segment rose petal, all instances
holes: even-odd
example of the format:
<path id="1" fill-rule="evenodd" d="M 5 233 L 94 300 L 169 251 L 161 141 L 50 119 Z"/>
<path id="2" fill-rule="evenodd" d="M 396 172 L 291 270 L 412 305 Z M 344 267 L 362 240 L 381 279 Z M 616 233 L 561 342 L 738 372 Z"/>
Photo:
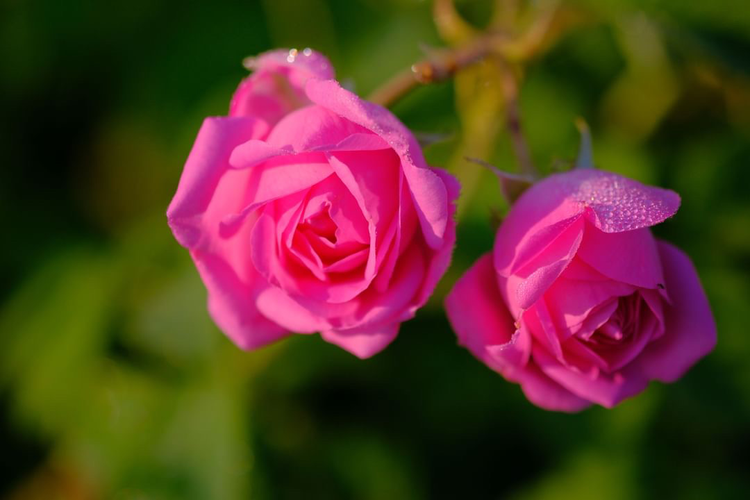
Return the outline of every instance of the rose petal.
<path id="1" fill-rule="evenodd" d="M 491 253 L 487 253 L 478 259 L 474 264 L 456 283 L 445 300 L 445 309 L 450 322 L 458 337 L 459 343 L 471 351 L 473 355 L 494 370 L 502 373 L 506 366 L 496 357 L 488 353 L 488 346 L 505 346 L 510 343 L 515 330 L 514 321 L 504 303 L 497 286 Z"/>
<path id="2" fill-rule="evenodd" d="M 385 150 L 358 152 L 333 152 L 328 155 L 331 166 L 360 204 L 363 213 L 367 219 L 372 221 L 380 233 L 385 233 L 385 227 L 395 216 L 399 206 L 399 198 L 397 190 L 393 188 L 399 184 L 400 171 L 398 158 L 391 149 Z"/>
<path id="3" fill-rule="evenodd" d="M 325 146 L 318 148 L 314 150 L 329 151 L 371 151 L 387 149 L 391 148 L 389 144 L 383 139 L 374 133 L 366 132 L 368 133 L 355 133 L 350 135 L 338 143 L 332 146 Z"/>
<path id="4" fill-rule="evenodd" d="M 518 249 L 515 257 L 510 266 L 502 266 L 502 262 L 500 262 L 500 252 L 496 251 L 495 256 L 495 266 L 502 275 L 507 276 L 511 274 L 516 273 L 525 266 L 529 265 L 532 260 L 538 261 L 543 252 L 549 252 L 548 248 L 552 247 L 554 252 L 553 244 L 563 235 L 568 234 L 567 230 L 576 223 L 580 221 L 581 215 L 579 214 L 545 227 L 536 232 L 529 232 L 518 244 Z M 501 238 L 500 233 L 498 233 L 495 248 L 505 245 Z"/>
<path id="5" fill-rule="evenodd" d="M 541 297 L 531 308 L 524 312 L 523 317 L 523 322 L 534 335 L 536 341 L 542 343 L 559 361 L 564 362 L 564 356 L 560 342 L 569 336 L 565 330 L 559 332 L 551 317 L 548 309 L 545 303 L 545 297 Z"/>
<path id="6" fill-rule="evenodd" d="M 333 303 L 328 301 L 318 300 L 309 295 L 294 297 L 296 301 L 315 315 L 326 318 L 331 324 L 331 329 L 346 330 L 380 325 L 388 323 L 400 322 L 411 318 L 413 314 L 408 306 L 413 303 L 425 275 L 426 263 L 420 248 L 412 247 L 400 260 L 393 278 L 391 286 L 384 292 L 380 292 L 371 287 L 350 301 L 342 303 Z"/>
<path id="7" fill-rule="evenodd" d="M 332 330 L 322 331 L 321 335 L 323 339 L 348 351 L 361 359 L 366 359 L 378 353 L 394 340 L 398 333 L 400 322 L 374 327 L 346 330 Z"/>
<path id="8" fill-rule="evenodd" d="M 285 116 L 271 131 L 267 139 L 269 146 L 283 149 L 290 148 L 297 152 L 315 151 L 326 150 L 337 145 L 352 135 L 367 133 L 369 132 L 359 125 L 323 107 L 315 105 L 311 105 L 292 112 Z"/>
<path id="9" fill-rule="evenodd" d="M 510 380 L 520 383 L 524 393 L 535 405 L 551 410 L 575 412 L 590 406 L 590 402 L 573 394 L 548 378 L 532 363 L 527 363 L 528 355 L 525 351 L 531 347 L 530 336 L 523 331 L 514 336 L 514 326 L 512 317 L 505 307 L 494 277 L 495 272 L 492 262 L 492 255 L 488 253 L 481 257 L 458 281 L 446 299 L 446 311 L 461 344 L 466 347 L 481 361 Z"/>
<path id="10" fill-rule="evenodd" d="M 392 219 L 385 236 L 377 251 L 376 259 L 379 263 L 378 274 L 373 283 L 378 292 L 385 292 L 388 287 L 399 257 L 410 243 L 416 228 L 417 218 L 413 208 L 413 204 L 406 185 L 403 171 L 399 171 L 398 187 L 399 199 L 397 213 Z"/>
<path id="11" fill-rule="evenodd" d="M 644 228 L 615 233 L 606 233 L 598 229 L 591 224 L 587 224 L 584 237 L 577 255 L 582 260 L 601 273 L 613 280 L 643 288 L 656 289 L 658 285 L 664 283 L 664 279 L 657 247 L 651 232 L 648 228 Z"/>
<path id="12" fill-rule="evenodd" d="M 598 306 L 608 301 L 614 297 L 628 296 L 636 290 L 634 286 L 614 281 L 586 281 L 567 279 L 567 270 L 549 287 L 544 296 L 545 300 L 554 323 L 566 333 L 566 337 L 573 333 L 586 319 L 591 312 Z"/>
<path id="13" fill-rule="evenodd" d="M 659 321 L 651 312 L 646 303 L 640 303 L 640 311 L 635 312 L 639 315 L 637 326 L 630 337 L 626 342 L 622 342 L 614 349 L 600 352 L 601 357 L 605 359 L 608 365 L 607 369 L 611 372 L 623 369 L 641 354 L 648 343 L 652 341 L 659 328 Z"/>
<path id="14" fill-rule="evenodd" d="M 294 194 L 309 188 L 330 176 L 334 173 L 327 161 L 319 157 L 298 158 L 294 156 L 288 156 L 267 161 L 263 164 L 253 167 L 249 172 L 249 178 L 243 186 L 238 186 L 245 194 L 245 200 L 252 200 L 238 212 L 229 212 L 222 220 L 222 236 L 227 237 L 231 236 L 243 219 L 268 202 Z"/>
<path id="15" fill-rule="evenodd" d="M 309 198 L 307 211 L 313 210 L 323 204 L 328 204 L 328 212 L 333 222 L 336 226 L 335 236 L 337 245 L 348 242 L 369 245 L 370 237 L 368 223 L 358 202 L 347 187 L 338 176 L 332 175 L 311 188 L 309 192 Z"/>
<path id="16" fill-rule="evenodd" d="M 717 335 L 715 322 L 706 296 L 694 267 L 686 254 L 674 246 L 663 241 L 657 241 L 666 280 L 666 288 L 672 300 L 672 305 L 664 304 L 665 325 L 666 329 L 663 336 L 649 344 L 638 360 L 648 376 L 665 382 L 673 382 L 683 376 L 685 372 L 701 358 L 713 350 L 716 344 Z"/>
<path id="17" fill-rule="evenodd" d="M 417 293 L 425 279 L 427 265 L 422 249 L 416 246 L 412 246 L 400 257 L 389 287 L 383 293 L 371 286 L 358 299 L 358 309 L 352 317 L 342 317 L 343 324 L 376 324 L 394 321 L 403 321 L 412 317 L 414 312 L 409 306 L 414 303 Z"/>
<path id="18" fill-rule="evenodd" d="M 167 211 L 168 222 L 177 240 L 185 247 L 192 248 L 199 244 L 202 234 L 202 217 L 212 200 L 217 186 L 228 169 L 230 154 L 237 145 L 250 139 L 262 137 L 267 133 L 267 125 L 262 121 L 252 118 L 207 118 L 203 123 L 182 173 L 177 191 Z M 235 187 L 237 191 L 236 202 L 239 203 L 239 189 Z"/>
<path id="19" fill-rule="evenodd" d="M 289 330 L 298 333 L 311 333 L 330 328 L 330 324 L 323 318 L 317 315 L 312 314 L 309 310 L 298 303 L 282 290 L 274 286 L 269 286 L 259 292 L 256 303 L 259 311 L 268 318 Z"/>
<path id="20" fill-rule="evenodd" d="M 457 179 L 447 172 L 440 169 L 433 169 L 434 172 L 442 179 L 446 186 L 447 190 L 449 207 L 448 216 L 448 222 L 444 234 L 444 244 L 434 253 L 428 269 L 426 278 L 416 302 L 417 307 L 423 305 L 433 293 L 436 286 L 449 267 L 451 262 L 456 240 L 456 223 L 455 219 L 456 205 L 455 203 L 458 198 L 460 190 L 460 185 Z"/>
<path id="21" fill-rule="evenodd" d="M 330 156 L 329 161 L 331 166 L 339 178 L 347 188 L 357 202 L 368 223 L 370 252 L 368 256 L 368 260 L 365 272 L 365 276 L 369 284 L 375 276 L 376 264 L 376 225 L 379 220 L 377 209 L 370 204 L 374 201 L 372 195 L 359 184 L 355 174 L 347 165 L 342 162 L 335 156 Z M 365 193 L 371 196 L 366 197 Z"/>
<path id="22" fill-rule="evenodd" d="M 329 275 L 327 281 L 321 281 L 314 277 L 307 268 L 297 262 L 284 251 L 277 242 L 277 215 L 270 205 L 263 210 L 254 226 L 251 237 L 251 257 L 256 269 L 263 276 L 272 284 L 281 288 L 296 300 L 306 298 L 325 303 L 340 304 L 351 300 L 367 288 L 372 279 L 365 278 L 361 273 Z"/>
<path id="23" fill-rule="evenodd" d="M 295 152 L 290 148 L 279 148 L 271 146 L 266 142 L 261 140 L 249 140 L 237 146 L 232 152 L 230 156 L 229 162 L 232 167 L 237 169 L 248 168 L 256 165 L 272 158 L 284 155 L 290 155 Z"/>
<path id="24" fill-rule="evenodd" d="M 537 367 L 532 362 L 520 373 L 519 382 L 526 397 L 534 404 L 547 410 L 567 412 L 578 412 L 590 406 L 591 402 L 577 396 L 549 378 Z"/>
<path id="25" fill-rule="evenodd" d="M 623 232 L 655 225 L 674 215 L 680 204 L 679 196 L 671 191 L 644 185 L 613 173 L 592 169 L 579 169 L 563 173 L 553 174 L 533 185 L 515 203 L 500 229 L 496 241 L 513 242 L 496 249 L 497 254 L 495 262 L 499 272 L 506 274 L 523 246 L 518 244 L 542 229 L 584 213 L 586 218 L 600 230 L 610 233 Z"/>
<path id="26" fill-rule="evenodd" d="M 219 328 L 239 347 L 246 350 L 257 348 L 276 341 L 289 335 L 287 329 L 270 321 L 259 312 L 255 305 L 255 294 L 252 287 L 240 281 L 230 266 L 222 259 L 216 256 L 204 253 L 194 249 L 191 253 L 195 262 L 200 275 L 208 290 L 208 309 L 211 316 Z"/>
<path id="27" fill-rule="evenodd" d="M 588 340 L 595 331 L 607 322 L 617 309 L 619 302 L 619 298 L 611 298 L 608 300 L 604 301 L 587 313 L 581 324 L 577 326 L 571 326 L 572 333 L 584 340 Z"/>
<path id="28" fill-rule="evenodd" d="M 565 228 L 555 240 L 546 247 L 544 251 L 531 260 L 514 274 L 507 279 L 507 299 L 511 311 L 517 318 L 523 310 L 530 308 L 563 272 L 574 257 L 583 238 L 584 221 L 580 219 Z"/>
<path id="29" fill-rule="evenodd" d="M 318 254 L 316 253 L 307 237 L 301 231 L 297 231 L 294 235 L 292 244 L 289 250 L 292 255 L 296 256 L 303 265 L 319 280 L 324 282 L 328 280 L 327 276 L 324 270 L 324 265 Z"/>
<path id="30" fill-rule="evenodd" d="M 626 370 L 612 374 L 604 373 L 594 368 L 591 372 L 585 373 L 577 371 L 568 366 L 564 365 L 541 348 L 535 346 L 532 355 L 534 361 L 543 373 L 569 391 L 578 396 L 606 407 L 611 408 L 623 400 L 645 390 L 649 380 L 635 370 Z M 575 338 L 569 341 L 577 341 Z"/>

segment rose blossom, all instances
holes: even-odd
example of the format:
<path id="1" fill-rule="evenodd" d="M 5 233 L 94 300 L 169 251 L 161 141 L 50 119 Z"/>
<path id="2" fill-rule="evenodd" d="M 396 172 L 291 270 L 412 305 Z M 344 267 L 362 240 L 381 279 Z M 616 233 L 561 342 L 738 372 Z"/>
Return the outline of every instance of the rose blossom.
<path id="1" fill-rule="evenodd" d="M 208 291 L 208 310 L 219 327 L 240 347 L 251 350 L 290 334 L 321 332 L 322 338 L 363 358 L 376 354 L 395 338 L 401 322 L 410 318 L 424 304 L 448 266 L 455 240 L 454 203 L 458 193 L 457 181 L 446 172 L 428 167 L 412 134 L 388 110 L 362 100 L 333 81 L 331 66 L 323 56 L 307 49 L 303 51 L 273 51 L 253 61 L 254 74 L 241 84 L 232 101 L 229 117 L 206 118 L 196 140 L 167 213 L 175 238 L 189 250 Z"/>
<path id="2" fill-rule="evenodd" d="M 680 204 L 679 196 L 671 191 L 647 186 L 615 174 L 592 169 L 583 169 L 552 175 L 529 188 L 513 206 L 497 234 L 493 253 L 482 256 L 455 286 L 446 301 L 448 315 L 462 345 L 468 348 L 476 357 L 510 381 L 519 383 L 529 400 L 543 408 L 574 412 L 595 403 L 609 407 L 643 390 L 651 379 L 671 382 L 681 377 L 695 362 L 714 348 L 717 329 L 696 272 L 687 256 L 673 245 L 655 239 L 648 228 L 674 215 Z"/>

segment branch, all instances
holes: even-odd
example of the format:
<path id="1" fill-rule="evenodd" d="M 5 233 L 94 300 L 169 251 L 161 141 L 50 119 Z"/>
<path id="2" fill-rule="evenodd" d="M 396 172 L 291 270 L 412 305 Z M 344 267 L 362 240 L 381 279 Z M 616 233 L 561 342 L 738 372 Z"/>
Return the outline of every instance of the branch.
<path id="1" fill-rule="evenodd" d="M 399 73 L 371 93 L 368 100 L 386 107 L 391 106 L 421 84 L 437 83 L 449 79 L 457 72 L 494 54 L 510 62 L 524 62 L 533 57 L 544 45 L 547 40 L 551 25 L 557 11 L 557 1 L 553 0 L 542 11 L 527 31 L 517 38 L 512 38 L 505 32 L 491 32 L 475 36 L 472 41 L 458 48 L 445 50 L 414 64 L 409 68 Z M 453 32 L 443 25 L 443 31 L 451 31 L 452 38 L 457 40 L 469 35 L 463 25 L 455 29 L 455 13 L 449 0 L 436 3 L 436 22 L 454 27 Z"/>
<path id="2" fill-rule="evenodd" d="M 489 34 L 476 39 L 469 45 L 456 49 L 444 51 L 415 63 L 409 68 L 399 73 L 369 95 L 368 100 L 386 107 L 392 106 L 412 90 L 422 84 L 438 83 L 450 79 L 455 73 L 464 68 L 480 61 L 496 50 L 499 42 L 499 34 Z"/>
<path id="3" fill-rule="evenodd" d="M 520 169 L 523 174 L 532 178 L 538 178 L 538 173 L 534 165 L 525 139 L 522 131 L 520 113 L 518 80 L 512 68 L 508 62 L 498 58 L 498 64 L 501 70 L 501 87 L 504 95 L 506 118 L 506 124 L 511 140 L 513 151 L 519 163 Z"/>

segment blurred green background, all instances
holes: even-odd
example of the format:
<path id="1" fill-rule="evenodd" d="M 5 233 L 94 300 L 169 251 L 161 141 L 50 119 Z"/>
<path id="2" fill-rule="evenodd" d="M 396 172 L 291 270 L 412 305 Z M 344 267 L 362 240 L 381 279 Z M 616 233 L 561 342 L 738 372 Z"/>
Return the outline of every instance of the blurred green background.
<path id="1" fill-rule="evenodd" d="M 563 30 L 552 46 L 528 66 L 520 97 L 523 122 L 536 163 L 547 172 L 575 156 L 578 139 L 572 120 L 581 115 L 591 124 L 598 166 L 679 191 L 684 201 L 678 214 L 655 231 L 685 249 L 695 262 L 715 312 L 719 333 L 718 348 L 675 385 L 657 384 L 611 411 L 595 408 L 576 415 L 550 413 L 531 406 L 519 391 L 458 347 L 440 305 L 447 290 L 476 257 L 492 248 L 493 219 L 507 210 L 491 173 L 462 159 L 466 155 L 487 159 L 507 170 L 515 169 L 493 82 L 479 66 L 451 82 L 418 89 L 393 109 L 415 131 L 447 134 L 449 139 L 426 149 L 429 161 L 453 170 L 465 183 L 455 263 L 430 302 L 384 352 L 364 362 L 314 336 L 298 336 L 250 354 L 237 349 L 214 327 L 206 312 L 204 289 L 186 251 L 172 239 L 164 214 L 203 116 L 226 114 L 231 93 L 244 74 L 242 58 L 275 47 L 312 47 L 329 54 L 340 79 L 364 95 L 423 55 L 424 46 L 441 46 L 427 0 L 102 1 L 2 0 L 0 4 L 0 212 L 3 224 L 0 251 L 0 495 L 12 499 L 339 499 L 511 498 L 515 499 L 750 498 L 750 5 L 741 0 L 563 1 L 560 22 Z M 456 3 L 463 16 L 476 26 L 487 25 L 493 1 L 466 0 Z"/>

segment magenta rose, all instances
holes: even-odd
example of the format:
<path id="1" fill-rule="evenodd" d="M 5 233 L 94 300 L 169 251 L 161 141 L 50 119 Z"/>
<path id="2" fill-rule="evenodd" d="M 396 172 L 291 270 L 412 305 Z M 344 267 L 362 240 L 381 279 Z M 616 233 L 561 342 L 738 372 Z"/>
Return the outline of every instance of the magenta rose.
<path id="1" fill-rule="evenodd" d="M 254 74 L 242 83 L 233 98 L 229 117 L 206 118 L 196 140 L 167 213 L 175 238 L 189 250 L 208 290 L 208 310 L 219 327 L 240 347 L 251 350 L 290 334 L 320 332 L 323 338 L 363 358 L 376 354 L 396 337 L 400 324 L 424 304 L 448 266 L 455 240 L 454 203 L 458 193 L 457 181 L 444 171 L 428 167 L 413 136 L 388 110 L 358 98 L 334 81 L 330 63 L 320 54 L 307 50 L 270 52 L 253 61 Z"/>
<path id="2" fill-rule="evenodd" d="M 654 238 L 648 228 L 674 215 L 680 204 L 679 196 L 672 191 L 646 186 L 615 174 L 592 169 L 581 169 L 550 176 L 531 187 L 517 200 L 497 234 L 493 253 L 482 256 L 457 283 L 446 301 L 448 315 L 462 345 L 507 380 L 519 383 L 529 400 L 541 407 L 553 410 L 578 411 L 594 403 L 609 407 L 644 390 L 651 379 L 670 383 L 681 377 L 695 362 L 712 350 L 716 341 L 716 328 L 709 305 L 690 259 L 676 247 Z"/>

